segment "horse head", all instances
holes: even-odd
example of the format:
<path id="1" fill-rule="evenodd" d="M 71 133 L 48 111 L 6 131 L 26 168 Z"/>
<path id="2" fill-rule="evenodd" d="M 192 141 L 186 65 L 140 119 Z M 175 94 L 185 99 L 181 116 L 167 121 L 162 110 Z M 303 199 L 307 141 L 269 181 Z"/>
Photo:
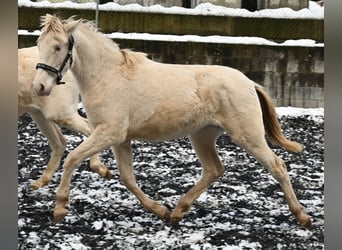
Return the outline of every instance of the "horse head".
<path id="1" fill-rule="evenodd" d="M 38 39 L 39 58 L 39 62 L 36 66 L 37 71 L 33 80 L 33 88 L 38 95 L 49 95 L 53 87 L 57 84 L 62 84 L 61 80 L 63 76 L 69 69 L 72 66 L 73 58 L 72 52 L 74 43 L 72 33 L 80 22 L 72 19 L 69 19 L 65 21 L 61 21 L 58 17 L 48 14 L 41 18 L 42 32 Z"/>

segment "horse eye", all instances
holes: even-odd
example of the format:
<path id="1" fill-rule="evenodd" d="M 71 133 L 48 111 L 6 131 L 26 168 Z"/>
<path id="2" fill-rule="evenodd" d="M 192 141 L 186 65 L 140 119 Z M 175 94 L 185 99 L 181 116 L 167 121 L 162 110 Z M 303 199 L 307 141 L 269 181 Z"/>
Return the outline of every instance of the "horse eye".
<path id="1" fill-rule="evenodd" d="M 56 46 L 55 49 L 55 51 L 59 52 L 61 50 L 60 46 Z"/>

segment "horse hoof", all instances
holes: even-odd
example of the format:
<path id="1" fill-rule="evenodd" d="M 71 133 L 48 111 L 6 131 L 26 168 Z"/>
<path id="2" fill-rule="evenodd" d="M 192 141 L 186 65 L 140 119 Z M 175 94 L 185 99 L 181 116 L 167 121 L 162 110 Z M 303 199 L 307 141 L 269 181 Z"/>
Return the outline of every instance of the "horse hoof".
<path id="1" fill-rule="evenodd" d="M 67 214 L 67 210 L 66 209 L 63 209 L 59 210 L 59 212 L 56 212 L 55 210 L 54 215 L 54 223 L 61 223 L 66 215 Z"/>
<path id="2" fill-rule="evenodd" d="M 156 206 L 158 206 L 157 210 L 156 208 L 152 210 L 148 210 L 154 213 L 156 215 L 162 220 L 167 221 L 170 219 L 170 213 L 167 207 L 166 207 L 162 205 L 160 205 L 156 203 Z"/>
<path id="3" fill-rule="evenodd" d="M 312 227 L 312 220 L 310 216 L 307 216 L 307 218 L 301 221 L 301 225 L 306 228 L 309 229 L 313 228 Z"/>
<path id="4" fill-rule="evenodd" d="M 182 220 L 182 217 L 171 217 L 170 222 L 171 224 L 176 225 Z"/>
<path id="5" fill-rule="evenodd" d="M 35 190 L 36 190 L 45 186 L 44 183 L 43 183 L 40 181 L 36 181 L 32 183 L 31 183 L 30 187 Z"/>
<path id="6" fill-rule="evenodd" d="M 104 177 L 105 179 L 110 180 L 112 179 L 112 173 L 108 170 L 107 170 Z"/>
<path id="7" fill-rule="evenodd" d="M 181 212 L 179 215 L 175 215 L 175 214 L 174 212 L 171 216 L 170 221 L 171 224 L 177 224 L 182 220 L 183 216 L 183 215 Z"/>
<path id="8" fill-rule="evenodd" d="M 162 218 L 164 221 L 170 221 L 170 214 L 169 210 L 165 207 L 165 210 L 163 215 Z"/>

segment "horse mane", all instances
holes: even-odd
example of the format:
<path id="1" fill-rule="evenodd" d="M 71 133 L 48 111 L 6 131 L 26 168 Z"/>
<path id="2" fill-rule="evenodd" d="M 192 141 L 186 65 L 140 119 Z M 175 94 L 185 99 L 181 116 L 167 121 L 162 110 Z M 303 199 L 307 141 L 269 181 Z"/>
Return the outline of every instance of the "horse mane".
<path id="1" fill-rule="evenodd" d="M 53 32 L 57 39 L 63 40 L 63 37 L 58 35 L 63 33 L 63 24 L 73 21 L 75 21 L 75 16 L 72 16 L 65 20 L 62 20 L 55 15 L 48 14 L 41 17 L 42 32 L 38 39 L 38 44 L 49 32 Z M 146 58 L 146 54 L 141 52 L 135 52 L 128 49 L 120 49 L 117 43 L 116 43 L 108 37 L 102 36 L 107 44 L 112 47 L 121 52 L 123 59 L 122 64 L 127 66 L 130 68 L 134 68 L 138 64 L 143 62 Z M 83 31 L 98 33 L 103 35 L 95 25 L 93 21 L 83 20 L 85 19 L 78 19 L 79 23 L 78 28 L 85 30 Z"/>
<path id="2" fill-rule="evenodd" d="M 72 16 L 67 19 L 63 20 L 58 17 L 59 16 L 53 15 L 48 14 L 44 16 L 41 16 L 40 21 L 41 26 L 42 28 L 41 30 L 42 32 L 39 38 L 38 37 L 38 42 L 41 40 L 45 37 L 47 33 L 52 32 L 58 37 L 58 33 L 59 34 L 63 32 L 63 24 L 73 21 L 76 21 L 75 17 L 76 16 Z M 82 26 L 87 27 L 87 29 L 96 33 L 98 30 L 95 26 L 95 25 L 93 21 L 88 21 L 83 19 L 79 19 L 78 21 L 81 27 Z"/>
<path id="3" fill-rule="evenodd" d="M 124 49 L 120 50 L 122 54 L 124 59 L 123 63 L 127 65 L 127 66 L 131 68 L 136 66 L 138 64 L 143 62 L 146 58 L 146 54 L 141 52 L 135 52 L 128 49 Z"/>

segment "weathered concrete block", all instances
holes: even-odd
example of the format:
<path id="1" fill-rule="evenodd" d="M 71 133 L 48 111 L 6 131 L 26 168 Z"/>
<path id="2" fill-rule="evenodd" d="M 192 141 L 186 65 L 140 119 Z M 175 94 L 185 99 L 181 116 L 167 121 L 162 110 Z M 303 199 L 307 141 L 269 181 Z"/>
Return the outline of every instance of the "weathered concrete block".
<path id="1" fill-rule="evenodd" d="M 324 99 L 324 95 L 322 89 L 319 87 L 310 87 L 310 92 L 309 99 L 314 100 L 322 100 Z"/>
<path id="2" fill-rule="evenodd" d="M 264 80 L 263 82 L 263 86 L 267 89 L 271 87 L 273 81 L 272 76 L 272 72 L 265 72 Z"/>
<path id="3" fill-rule="evenodd" d="M 320 60 L 315 60 L 314 62 L 313 60 L 313 64 L 312 71 L 315 73 L 324 73 L 324 61 Z"/>
<path id="4" fill-rule="evenodd" d="M 216 5 L 228 7 L 233 8 L 241 8 L 241 0 L 192 0 L 192 5 L 191 3 L 192 8 L 193 8 L 202 3 L 210 3 Z"/>
<path id="5" fill-rule="evenodd" d="M 142 5 L 143 4 L 143 0 L 113 0 L 113 2 L 121 5 L 133 4 L 134 3 Z"/>
<path id="6" fill-rule="evenodd" d="M 149 6 L 158 4 L 163 6 L 166 7 L 178 6 L 182 7 L 183 3 L 183 1 L 181 0 L 143 0 L 142 6 Z"/>
<path id="7" fill-rule="evenodd" d="M 123 5 L 132 4 L 139 4 L 143 6 L 150 6 L 158 4 L 163 6 L 166 7 L 178 6 L 182 6 L 183 2 L 182 0 L 113 0 L 113 2 Z"/>
<path id="8" fill-rule="evenodd" d="M 299 64 L 297 60 L 289 60 L 287 63 L 287 72 L 292 73 L 298 72 L 298 70 Z"/>
<path id="9" fill-rule="evenodd" d="M 282 92 L 283 93 L 281 97 L 286 100 L 287 100 L 291 98 L 291 94 L 293 78 L 292 74 L 285 74 L 287 75 L 283 76 L 283 82 L 280 84 Z"/>
<path id="10" fill-rule="evenodd" d="M 298 81 L 300 82 L 300 86 L 303 87 L 308 87 L 306 86 L 313 87 L 317 87 L 324 88 L 324 74 L 310 72 L 308 73 L 302 73 L 298 74 Z"/>
<path id="11" fill-rule="evenodd" d="M 318 100 L 304 99 L 303 102 L 299 102 L 298 108 L 299 107 L 309 108 L 324 107 L 324 104 L 323 106 L 320 100 Z M 302 105 L 299 104 L 303 103 L 302 104 Z"/>
<path id="12" fill-rule="evenodd" d="M 277 72 L 278 65 L 277 67 L 278 61 L 269 59 L 266 59 L 265 62 L 265 69 L 264 69 L 267 73 L 267 71 L 276 72 Z"/>
<path id="13" fill-rule="evenodd" d="M 290 102 L 290 106 L 297 107 L 304 107 L 305 101 L 302 99 L 292 99 Z"/>
<path id="14" fill-rule="evenodd" d="M 287 7 L 291 8 L 295 10 L 299 10 L 304 8 L 308 8 L 309 0 L 259 0 L 258 3 L 258 9 L 271 9 Z"/>
<path id="15" fill-rule="evenodd" d="M 256 72 L 260 72 L 264 71 L 265 67 L 266 67 L 265 64 L 264 60 L 260 60 L 262 59 L 255 57 L 253 57 L 250 59 L 251 63 L 250 61 L 251 66 L 250 71 Z"/>

